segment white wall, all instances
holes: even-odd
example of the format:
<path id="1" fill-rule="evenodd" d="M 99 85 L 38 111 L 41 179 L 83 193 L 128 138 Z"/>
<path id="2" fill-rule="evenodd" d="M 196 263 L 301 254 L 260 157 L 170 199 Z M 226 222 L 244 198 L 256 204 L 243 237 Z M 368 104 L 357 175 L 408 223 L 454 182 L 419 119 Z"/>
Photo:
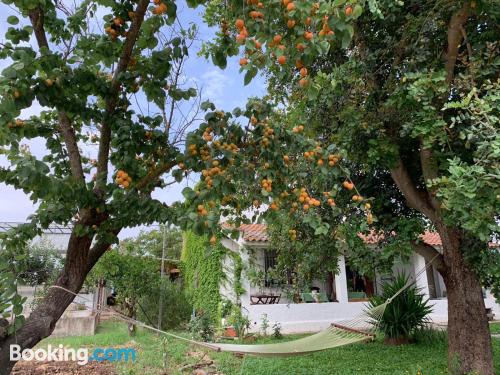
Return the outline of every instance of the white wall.
<path id="1" fill-rule="evenodd" d="M 350 320 L 359 315 L 366 309 L 366 303 L 362 302 L 349 302 L 347 303 L 313 303 L 291 304 L 259 305 L 252 305 L 248 307 L 248 316 L 251 323 L 250 332 L 259 332 L 262 320 L 262 315 L 267 313 L 267 318 L 271 327 L 275 323 L 280 323 L 283 333 L 287 334 L 296 333 L 316 332 L 324 329 L 334 322 L 339 322 Z M 447 311 L 448 306 L 446 299 L 430 300 L 433 310 L 429 317 L 433 323 L 446 323 L 448 314 Z M 492 308 L 496 319 L 500 319 L 500 306 L 488 292 L 485 304 L 487 308 Z"/>

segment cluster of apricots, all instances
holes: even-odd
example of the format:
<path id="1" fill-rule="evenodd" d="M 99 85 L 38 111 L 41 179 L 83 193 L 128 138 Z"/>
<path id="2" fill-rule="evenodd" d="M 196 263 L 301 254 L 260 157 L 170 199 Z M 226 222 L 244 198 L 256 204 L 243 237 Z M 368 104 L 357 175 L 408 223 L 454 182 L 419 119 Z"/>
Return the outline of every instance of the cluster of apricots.
<path id="1" fill-rule="evenodd" d="M 232 143 L 229 143 L 225 142 L 221 143 L 220 141 L 214 141 L 213 143 L 213 147 L 217 149 L 221 149 L 225 151 L 228 151 L 232 153 L 236 153 L 239 152 L 239 148 L 236 144 Z"/>
<path id="2" fill-rule="evenodd" d="M 192 156 L 196 156 L 198 154 L 197 147 L 195 144 L 190 144 L 188 147 L 189 152 Z"/>
<path id="3" fill-rule="evenodd" d="M 279 208 L 279 206 L 277 202 L 272 202 L 270 206 L 270 209 L 274 211 L 277 211 Z"/>
<path id="4" fill-rule="evenodd" d="M 352 196 L 352 200 L 355 202 L 361 202 L 363 201 L 363 197 L 360 195 L 356 194 Z"/>
<path id="5" fill-rule="evenodd" d="M 264 190 L 268 192 L 272 192 L 272 180 L 270 179 L 264 179 L 261 181 L 261 185 Z"/>
<path id="6" fill-rule="evenodd" d="M 245 23 L 243 19 L 238 19 L 235 21 L 235 25 L 239 33 L 236 37 L 236 39 L 237 43 L 242 44 L 243 44 L 248 36 L 248 32 L 245 26 Z"/>
<path id="7" fill-rule="evenodd" d="M 120 17 L 117 17 L 112 20 L 110 25 L 108 25 L 105 29 L 105 31 L 109 36 L 112 40 L 114 40 L 119 36 L 124 36 L 125 32 L 123 27 L 125 23 L 124 19 Z"/>
<path id="8" fill-rule="evenodd" d="M 290 0 L 282 0 L 281 2 L 284 9 L 284 19 L 286 23 L 286 27 L 290 30 L 294 29 L 300 22 L 306 28 L 302 35 L 305 41 L 296 43 L 295 48 L 299 53 L 303 53 L 307 47 L 307 44 L 315 39 L 315 33 L 320 38 L 330 37 L 331 39 L 335 34 L 329 24 L 329 16 L 325 15 L 321 19 L 317 14 L 320 9 L 320 2 L 313 3 L 309 12 L 304 20 L 304 12 L 297 12 L 296 2 Z M 287 47 L 281 34 L 276 34 L 268 41 L 268 47 L 280 50 L 277 54 L 271 50 L 271 57 L 277 56 L 277 63 L 282 66 L 288 63 L 288 59 L 286 51 Z M 234 24 L 238 32 L 235 38 L 238 44 L 243 45 L 251 33 L 253 34 L 253 24 L 247 25 L 243 17 L 236 20 Z M 265 9 L 265 4 L 259 0 L 247 0 L 247 3 L 250 7 L 249 16 L 252 20 L 262 22 L 265 15 L 262 11 Z M 298 84 L 303 88 L 309 85 L 309 81 L 307 68 L 303 66 L 302 61 L 296 60 L 296 66 L 299 71 L 300 77 Z M 346 17 L 350 17 L 353 13 L 353 7 L 347 3 L 344 7 L 344 13 Z M 221 30 L 224 35 L 229 35 L 228 25 L 226 20 L 221 20 Z M 245 66 L 250 62 L 246 56 L 241 58 L 239 62 L 240 66 Z M 259 40 L 253 39 L 255 43 L 255 49 L 260 51 L 262 44 Z M 262 64 L 263 60 L 259 58 L 254 61 Z M 252 51 L 245 50 L 245 54 L 252 54 Z"/>
<path id="9" fill-rule="evenodd" d="M 297 125 L 299 126 L 295 126 L 292 128 L 292 132 L 295 133 L 299 133 L 303 132 L 304 128 L 304 126 L 302 125 Z"/>
<path id="10" fill-rule="evenodd" d="M 332 207 L 334 207 L 336 205 L 335 200 L 331 197 L 331 193 L 329 192 L 323 192 L 323 194 L 327 200 L 327 204 Z"/>
<path id="11" fill-rule="evenodd" d="M 207 127 L 204 132 L 202 138 L 207 142 L 209 142 L 213 140 L 213 135 L 211 134 L 212 132 L 212 128 L 208 127 Z"/>
<path id="12" fill-rule="evenodd" d="M 24 125 L 24 121 L 20 119 L 16 119 L 15 122 L 8 122 L 7 126 L 8 126 L 10 129 L 18 127 L 17 128 L 25 126 Z"/>
<path id="13" fill-rule="evenodd" d="M 328 24 L 328 16 L 324 16 L 323 21 L 323 25 L 321 31 L 317 34 L 321 37 L 323 37 L 327 35 L 334 35 L 334 33 L 331 29 Z"/>
<path id="14" fill-rule="evenodd" d="M 274 131 L 272 128 L 266 125 L 266 126 L 264 129 L 263 136 L 261 142 L 262 146 L 265 148 L 267 148 L 270 144 L 270 140 L 275 138 Z"/>
<path id="15" fill-rule="evenodd" d="M 116 175 L 115 182 L 120 186 L 126 189 L 127 188 L 129 187 L 132 180 L 128 173 L 122 170 L 119 170 Z"/>
<path id="16" fill-rule="evenodd" d="M 299 202 L 303 204 L 302 207 L 305 211 L 309 210 L 312 207 L 317 207 L 321 205 L 321 202 L 317 199 L 310 197 L 308 193 L 305 188 L 301 188 L 299 193 L 299 197 L 298 198 Z M 294 191 L 297 192 L 297 190 Z"/>
<path id="17" fill-rule="evenodd" d="M 208 215 L 208 211 L 206 210 L 205 206 L 200 204 L 200 205 L 197 206 L 197 212 L 198 216 L 206 216 Z"/>
<path id="18" fill-rule="evenodd" d="M 153 14 L 157 15 L 161 15 L 166 13 L 168 9 L 166 4 L 164 3 L 160 0 L 155 0 L 153 1 L 156 6 L 155 7 L 153 10 Z"/>
<path id="19" fill-rule="evenodd" d="M 204 178 L 208 188 L 211 188 L 213 185 L 213 177 L 214 177 L 218 175 L 224 175 L 225 171 L 221 168 L 219 166 L 219 162 L 215 159 L 212 164 L 214 166 L 211 168 L 202 170 L 202 174 Z"/>

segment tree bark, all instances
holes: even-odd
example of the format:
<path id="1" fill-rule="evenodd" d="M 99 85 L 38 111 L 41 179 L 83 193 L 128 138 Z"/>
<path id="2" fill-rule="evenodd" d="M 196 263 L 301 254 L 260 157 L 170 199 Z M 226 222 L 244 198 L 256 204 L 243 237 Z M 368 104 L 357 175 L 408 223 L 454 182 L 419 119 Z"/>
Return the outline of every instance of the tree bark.
<path id="1" fill-rule="evenodd" d="M 482 375 L 494 375 L 494 370 L 491 340 L 482 291 L 481 285 L 477 276 L 463 258 L 463 250 L 470 246 L 487 246 L 487 244 L 478 244 L 477 240 L 469 240 L 459 228 L 444 226 L 441 212 L 435 209 L 429 201 L 429 192 L 425 190 L 418 190 L 401 158 L 391 170 L 391 175 L 394 181 L 407 200 L 407 205 L 415 209 L 427 217 L 434 225 L 440 235 L 443 248 L 443 257 L 437 257 L 437 269 L 443 277 L 446 286 L 448 299 L 448 365 L 450 373 L 457 374 L 476 373 Z M 414 244 L 414 249 L 428 259 L 432 254 L 422 245 Z M 425 167 L 425 162 L 421 165 Z"/>
<path id="2" fill-rule="evenodd" d="M 442 227 L 438 229 L 443 241 L 444 258 L 447 266 L 446 271 L 441 272 L 446 286 L 448 303 L 448 365 L 450 373 L 461 374 L 476 373 L 482 375 L 494 375 L 491 339 L 481 285 L 475 273 L 469 268 L 462 255 L 463 247 L 470 243 L 462 238 L 456 230 Z"/>

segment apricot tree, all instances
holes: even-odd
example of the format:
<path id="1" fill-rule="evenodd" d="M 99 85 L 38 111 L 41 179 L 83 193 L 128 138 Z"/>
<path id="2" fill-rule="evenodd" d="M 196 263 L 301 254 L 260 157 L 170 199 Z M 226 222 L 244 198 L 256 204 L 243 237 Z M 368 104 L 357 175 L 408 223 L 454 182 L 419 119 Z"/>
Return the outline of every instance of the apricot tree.
<path id="1" fill-rule="evenodd" d="M 218 190 L 236 214 L 254 198 L 256 206 L 264 199 L 269 205 L 268 219 L 272 220 L 272 212 L 284 208 L 301 214 L 302 222 L 312 225 L 319 236 L 334 228 L 313 213 L 329 201 L 310 194 L 318 178 L 327 179 L 334 195 L 342 175 L 349 175 L 336 168 L 328 169 L 329 156 L 337 160 L 337 154 L 366 170 L 365 177 L 343 184 L 345 189 L 361 188 L 352 196 L 370 224 L 374 213 L 400 212 L 411 220 L 404 233 L 409 245 L 437 267 L 447 285 L 448 305 L 449 368 L 464 373 L 493 374 L 492 351 L 481 285 L 499 288 L 499 255 L 487 245 L 498 231 L 499 193 L 498 70 L 498 48 L 496 38 L 497 7 L 491 1 L 465 1 L 456 3 L 375 1 L 357 2 L 270 1 L 249 0 L 245 2 L 212 3 L 206 13 L 208 22 L 220 23 L 220 32 L 214 42 L 206 45 L 205 52 L 220 66 L 226 66 L 226 56 L 241 55 L 240 65 L 248 83 L 261 69 L 269 77 L 270 95 L 264 103 L 250 103 L 245 114 L 250 119 L 248 127 L 230 129 L 225 137 L 234 139 L 232 149 L 243 149 L 247 156 L 232 159 L 219 135 L 229 115 L 212 113 L 205 128 L 207 137 L 192 138 L 192 153 L 223 156 L 218 165 L 205 169 L 202 190 L 188 194 L 196 202 Z M 443 246 L 442 253 L 420 242 L 418 236 L 424 226 L 439 232 Z M 208 223 L 218 221 L 213 211 L 201 204 L 197 213 Z M 379 189 L 367 182 L 367 194 L 363 194 L 364 181 L 378 181 L 370 176 L 381 172 L 387 177 Z M 301 167 L 297 174 L 288 168 L 290 161 L 315 165 L 308 174 Z M 377 226 L 388 231 L 394 223 L 386 214 Z M 373 202 L 363 206 L 363 195 L 374 197 Z M 284 110 L 265 108 L 280 103 L 284 104 Z M 394 193 L 391 199 L 385 201 L 386 189 Z M 203 139 L 215 145 L 206 148 Z M 256 177 L 260 186 L 251 183 Z"/>
<path id="2" fill-rule="evenodd" d="M 4 235 L 2 257 L 23 252 L 21 245 L 52 223 L 72 226 L 72 232 L 66 252 L 64 268 L 47 294 L 25 322 L 21 314 L 23 301 L 15 292 L 15 279 L 2 264 L 1 311 L 9 317 L 17 316 L 9 327 L 2 326 L 0 337 L 0 374 L 8 374 L 14 364 L 9 361 L 9 345 L 16 342 L 23 348 L 30 348 L 53 331 L 55 324 L 79 291 L 88 273 L 117 237 L 122 227 L 157 222 L 169 222 L 172 216 L 171 207 L 151 197 L 153 190 L 176 181 L 170 176 L 182 158 L 181 150 L 186 128 L 192 125 L 192 116 L 183 117 L 173 110 L 184 101 L 197 101 L 195 89 L 184 85 L 181 72 L 195 29 L 182 29 L 176 22 L 176 4 L 171 1 L 84 1 L 73 4 L 32 0 L 5 0 L 14 11 L 7 20 L 10 25 L 0 46 L 0 56 L 5 67 L 0 78 L 0 151 L 6 162 L 0 168 L 0 182 L 22 190 L 38 205 L 29 222 Z M 30 152 L 29 141 L 43 139 L 46 150 L 40 154 Z M 31 111 L 31 117 L 25 113 L 37 103 L 41 106 L 41 112 Z"/>

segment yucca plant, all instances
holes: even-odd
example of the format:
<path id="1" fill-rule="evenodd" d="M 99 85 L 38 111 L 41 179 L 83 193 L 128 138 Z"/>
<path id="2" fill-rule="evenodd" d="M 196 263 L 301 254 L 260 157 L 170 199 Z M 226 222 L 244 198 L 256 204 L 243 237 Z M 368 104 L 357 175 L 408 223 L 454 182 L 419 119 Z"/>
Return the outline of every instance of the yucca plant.
<path id="1" fill-rule="evenodd" d="M 387 306 L 383 314 L 378 323 L 378 327 L 385 335 L 385 343 L 392 344 L 396 345 L 409 343 L 413 335 L 420 329 L 424 328 L 429 322 L 428 316 L 432 311 L 432 306 L 422 293 L 420 289 L 413 284 L 407 288 L 393 299 Z M 368 308 L 371 309 L 384 303 L 405 286 L 411 283 L 410 279 L 406 274 L 402 273 L 397 275 L 393 282 L 386 283 L 383 287 L 383 291 L 382 295 L 373 296 L 370 300 Z M 372 316 L 372 320 L 378 317 Z"/>

